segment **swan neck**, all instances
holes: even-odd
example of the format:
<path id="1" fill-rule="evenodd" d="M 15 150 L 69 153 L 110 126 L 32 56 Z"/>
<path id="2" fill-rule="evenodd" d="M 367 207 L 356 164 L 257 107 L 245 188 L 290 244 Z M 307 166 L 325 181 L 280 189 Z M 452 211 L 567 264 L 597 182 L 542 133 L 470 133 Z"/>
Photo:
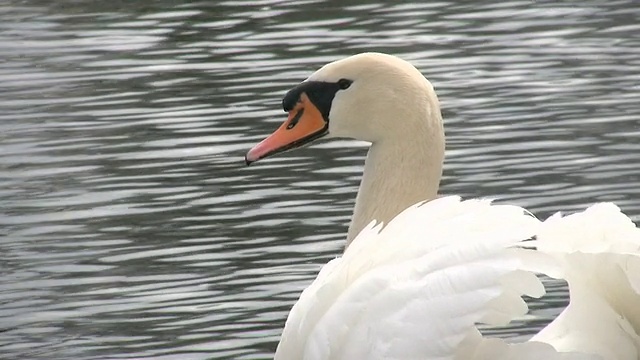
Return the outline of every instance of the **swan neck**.
<path id="1" fill-rule="evenodd" d="M 444 136 L 442 128 L 429 132 L 435 136 L 415 136 L 415 140 L 405 136 L 397 141 L 386 141 L 372 144 L 366 158 L 363 176 L 356 200 L 355 208 L 347 239 L 347 246 L 365 226 L 374 220 L 386 224 L 394 217 L 408 207 L 422 201 L 430 200 L 436 197 L 442 172 L 444 153 Z"/>

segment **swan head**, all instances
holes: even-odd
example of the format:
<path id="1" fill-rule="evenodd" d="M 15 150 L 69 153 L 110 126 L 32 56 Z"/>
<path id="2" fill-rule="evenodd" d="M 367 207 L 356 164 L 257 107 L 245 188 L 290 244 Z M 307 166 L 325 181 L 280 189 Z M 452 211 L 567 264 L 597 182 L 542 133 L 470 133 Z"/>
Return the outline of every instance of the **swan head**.
<path id="1" fill-rule="evenodd" d="M 370 142 L 374 144 L 378 142 L 403 141 L 403 137 L 428 129 L 429 127 L 442 128 L 440 112 L 438 101 L 432 86 L 413 65 L 397 57 L 379 53 L 363 53 L 330 63 L 321 68 L 304 81 L 287 92 L 282 101 L 284 111 L 288 113 L 288 119 L 272 134 L 254 147 L 246 154 L 245 159 L 247 164 L 278 153 L 305 145 L 323 137 L 351 138 Z"/>

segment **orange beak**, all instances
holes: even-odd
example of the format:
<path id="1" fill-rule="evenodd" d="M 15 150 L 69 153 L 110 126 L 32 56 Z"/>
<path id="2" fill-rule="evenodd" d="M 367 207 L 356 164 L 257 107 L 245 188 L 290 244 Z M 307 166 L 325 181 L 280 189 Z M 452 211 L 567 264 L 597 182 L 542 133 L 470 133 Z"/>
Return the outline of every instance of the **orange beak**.
<path id="1" fill-rule="evenodd" d="M 254 162 L 271 155 L 302 146 L 327 134 L 328 128 L 328 123 L 315 105 L 311 102 L 306 94 L 302 93 L 299 101 L 293 109 L 289 111 L 288 119 L 272 134 L 249 150 L 245 157 L 246 164 L 249 165 Z"/>

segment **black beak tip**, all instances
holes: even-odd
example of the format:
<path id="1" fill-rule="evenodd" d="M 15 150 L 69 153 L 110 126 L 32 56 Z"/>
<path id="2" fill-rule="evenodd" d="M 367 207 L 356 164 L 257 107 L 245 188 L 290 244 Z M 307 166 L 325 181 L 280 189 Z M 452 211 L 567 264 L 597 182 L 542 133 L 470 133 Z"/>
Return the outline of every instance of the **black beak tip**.
<path id="1" fill-rule="evenodd" d="M 244 158 L 246 166 L 250 166 L 254 161 L 249 160 L 245 154 L 245 157 Z"/>

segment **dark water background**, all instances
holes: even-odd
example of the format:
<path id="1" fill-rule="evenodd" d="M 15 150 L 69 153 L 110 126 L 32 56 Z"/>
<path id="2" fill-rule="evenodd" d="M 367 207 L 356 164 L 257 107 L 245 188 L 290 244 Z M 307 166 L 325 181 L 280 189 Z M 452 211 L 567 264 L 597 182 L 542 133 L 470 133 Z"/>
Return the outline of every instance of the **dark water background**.
<path id="1" fill-rule="evenodd" d="M 362 51 L 384 51 L 412 61 L 435 84 L 442 102 L 449 141 L 442 193 L 469 196 L 496 196 L 527 207 L 539 215 L 580 208 L 596 201 L 614 201 L 636 220 L 640 217 L 640 4 L 636 1 L 439 1 L 419 3 L 284 1 L 176 1 L 2 0 L 0 10 L 0 359 L 270 359 L 288 310 L 320 266 L 341 252 L 366 149 L 352 141 L 328 142 L 246 168 L 242 160 L 243 152 L 285 119 L 279 104 L 283 93 L 324 63 Z M 567 300 L 562 284 L 553 283 L 549 295 L 532 305 L 536 319 L 494 332 L 521 340 L 548 322 Z"/>

